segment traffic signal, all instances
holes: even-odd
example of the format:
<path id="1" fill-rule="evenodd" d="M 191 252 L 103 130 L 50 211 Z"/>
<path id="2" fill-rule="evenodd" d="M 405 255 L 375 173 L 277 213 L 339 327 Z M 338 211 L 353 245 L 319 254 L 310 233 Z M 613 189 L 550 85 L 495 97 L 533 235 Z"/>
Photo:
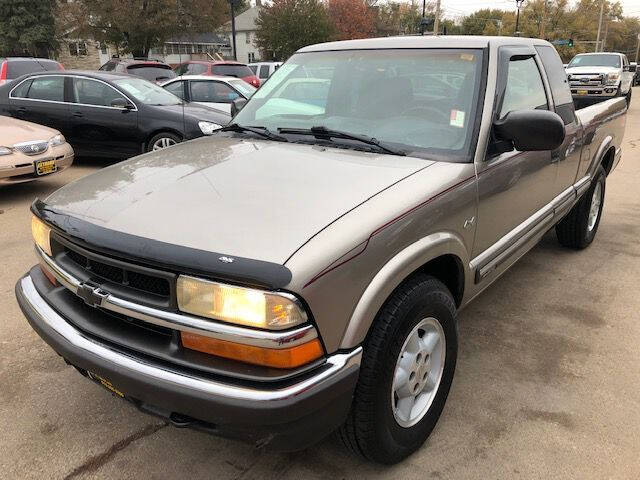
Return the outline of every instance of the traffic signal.
<path id="1" fill-rule="evenodd" d="M 569 47 L 573 47 L 574 45 L 573 39 L 571 37 L 568 41 L 568 45 Z"/>

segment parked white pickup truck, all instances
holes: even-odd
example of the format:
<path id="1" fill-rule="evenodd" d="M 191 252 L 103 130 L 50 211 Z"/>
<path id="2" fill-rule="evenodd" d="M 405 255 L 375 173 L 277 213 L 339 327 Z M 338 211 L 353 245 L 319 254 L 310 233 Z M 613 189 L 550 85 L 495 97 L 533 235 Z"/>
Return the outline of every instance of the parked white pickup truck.
<path id="1" fill-rule="evenodd" d="M 628 105 L 631 100 L 634 73 L 630 72 L 629 62 L 625 54 L 608 52 L 606 53 L 585 53 L 574 56 L 567 66 L 566 71 L 574 100 L 586 99 L 591 100 L 606 99 L 616 97 L 625 97 Z"/>

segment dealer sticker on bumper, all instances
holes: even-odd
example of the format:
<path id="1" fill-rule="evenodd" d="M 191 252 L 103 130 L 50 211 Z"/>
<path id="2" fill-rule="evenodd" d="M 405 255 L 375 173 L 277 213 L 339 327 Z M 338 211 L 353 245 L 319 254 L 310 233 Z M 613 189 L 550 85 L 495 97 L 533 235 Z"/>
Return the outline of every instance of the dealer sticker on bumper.
<path id="1" fill-rule="evenodd" d="M 89 371 L 87 371 L 88 377 L 108 390 L 117 395 L 123 398 L 126 396 L 121 391 L 114 387 L 112 383 L 108 380 L 100 376 Z"/>

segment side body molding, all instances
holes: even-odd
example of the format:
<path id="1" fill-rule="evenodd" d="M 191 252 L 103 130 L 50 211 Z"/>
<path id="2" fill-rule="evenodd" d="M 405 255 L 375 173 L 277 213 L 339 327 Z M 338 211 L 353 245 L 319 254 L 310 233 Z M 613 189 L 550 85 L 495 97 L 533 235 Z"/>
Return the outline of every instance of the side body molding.
<path id="1" fill-rule="evenodd" d="M 359 344 L 363 341 L 378 311 L 397 286 L 412 273 L 433 259 L 445 255 L 452 255 L 458 258 L 463 266 L 469 265 L 468 253 L 462 240 L 452 232 L 437 232 L 429 235 L 408 246 L 393 257 L 382 267 L 369 284 L 358 302 L 349 321 L 341 342 L 340 348 L 350 348 Z M 466 292 L 469 275 L 466 270 L 464 283 Z"/>

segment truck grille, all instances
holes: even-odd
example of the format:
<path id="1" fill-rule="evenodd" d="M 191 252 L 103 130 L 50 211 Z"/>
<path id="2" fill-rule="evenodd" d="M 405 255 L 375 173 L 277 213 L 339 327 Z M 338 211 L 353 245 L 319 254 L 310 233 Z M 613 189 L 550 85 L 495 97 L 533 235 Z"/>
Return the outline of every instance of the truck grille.
<path id="1" fill-rule="evenodd" d="M 146 274 L 101 262 L 66 247 L 65 251 L 70 259 L 78 265 L 92 274 L 109 281 L 115 283 L 159 296 L 166 297 L 170 296 L 170 289 L 169 282 L 165 279 Z"/>
<path id="2" fill-rule="evenodd" d="M 571 87 L 577 88 L 581 87 L 598 86 L 602 86 L 604 83 L 604 75 L 600 74 L 572 74 L 569 82 Z"/>

